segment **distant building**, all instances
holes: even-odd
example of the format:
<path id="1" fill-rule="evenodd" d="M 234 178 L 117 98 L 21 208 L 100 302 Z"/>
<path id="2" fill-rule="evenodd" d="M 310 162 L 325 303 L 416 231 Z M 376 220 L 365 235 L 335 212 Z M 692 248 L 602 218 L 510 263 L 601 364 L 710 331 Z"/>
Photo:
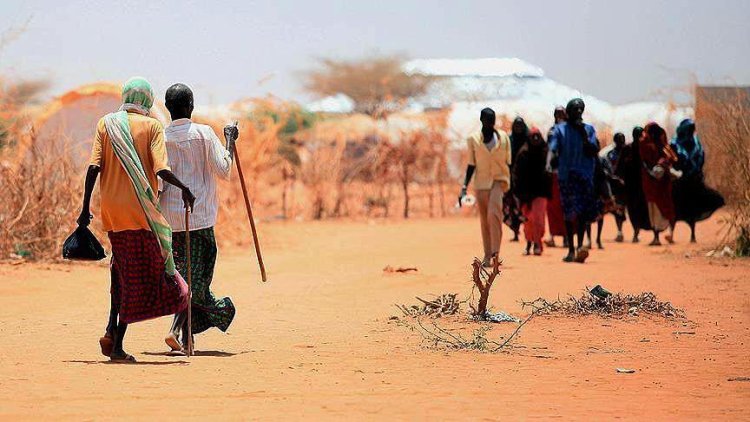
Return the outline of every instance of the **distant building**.
<path id="1" fill-rule="evenodd" d="M 553 123 L 553 111 L 556 106 L 565 106 L 571 98 L 582 97 L 586 103 L 585 120 L 598 128 L 604 144 L 611 141 L 612 134 L 616 131 L 630 133 L 635 125 L 643 126 L 650 121 L 655 121 L 670 129 L 683 118 L 693 116 L 693 109 L 664 102 L 647 101 L 620 105 L 614 105 L 547 77 L 540 67 L 517 58 L 490 58 L 468 59 L 439 58 L 410 60 L 403 64 L 403 71 L 408 74 L 426 76 L 433 80 L 424 94 L 412 99 L 405 107 L 405 113 L 419 113 L 424 111 L 441 110 L 448 112 L 447 135 L 454 140 L 456 147 L 463 148 L 465 135 L 479 128 L 478 112 L 485 107 L 492 107 L 498 114 L 501 124 L 507 126 L 517 116 L 523 116 L 528 124 L 537 126 L 544 131 Z M 354 108 L 351 99 L 340 94 L 306 105 L 309 110 L 337 113 L 349 113 Z"/>

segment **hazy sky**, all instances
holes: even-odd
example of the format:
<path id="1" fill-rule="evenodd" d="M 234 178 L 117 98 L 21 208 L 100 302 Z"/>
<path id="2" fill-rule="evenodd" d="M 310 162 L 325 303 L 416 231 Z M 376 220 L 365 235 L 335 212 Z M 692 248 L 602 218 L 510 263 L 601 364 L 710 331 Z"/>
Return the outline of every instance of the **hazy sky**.
<path id="1" fill-rule="evenodd" d="M 380 53 L 402 53 L 411 58 L 451 58 L 518 57 L 544 68 L 547 76 L 605 100 L 617 103 L 654 98 L 688 85 L 693 75 L 702 83 L 750 83 L 750 0 L 589 0 L 573 1 L 493 0 L 414 1 L 410 0 L 327 1 L 280 0 L 259 2 L 243 0 L 221 1 L 65 1 L 1 0 L 0 5 L 0 34 L 29 22 L 23 34 L 0 51 L 0 73 L 20 77 L 50 77 L 54 94 L 81 84 L 100 80 L 121 81 L 135 74 L 150 78 L 161 96 L 171 82 L 185 82 L 194 88 L 198 102 L 219 103 L 270 92 L 282 97 L 305 99 L 299 75 L 320 57 L 355 58 Z"/>

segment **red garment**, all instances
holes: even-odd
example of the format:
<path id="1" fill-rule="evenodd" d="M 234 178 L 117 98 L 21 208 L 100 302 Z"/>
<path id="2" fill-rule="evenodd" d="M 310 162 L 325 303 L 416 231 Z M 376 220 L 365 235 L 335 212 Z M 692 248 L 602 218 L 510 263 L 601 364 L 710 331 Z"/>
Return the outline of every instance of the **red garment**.
<path id="1" fill-rule="evenodd" d="M 527 241 L 541 245 L 545 230 L 545 215 L 547 207 L 547 198 L 541 197 L 537 197 L 532 200 L 531 204 L 523 204 L 521 209 L 526 220 L 524 223 L 524 233 Z"/>
<path id="2" fill-rule="evenodd" d="M 672 194 L 672 182 L 669 170 L 678 159 L 668 144 L 666 133 L 658 124 L 652 122 L 645 126 L 639 145 L 640 156 L 645 168 L 641 168 L 642 176 L 642 183 L 644 195 L 647 202 L 655 203 L 663 217 L 674 223 L 676 216 Z M 648 172 L 658 165 L 664 169 L 664 174 L 659 180 Z"/>
<path id="3" fill-rule="evenodd" d="M 551 198 L 547 203 L 547 214 L 550 234 L 553 236 L 565 236 L 566 232 L 562 208 L 558 177 L 556 173 L 553 173 L 552 180 L 552 194 Z"/>
<path id="4" fill-rule="evenodd" d="M 187 308 L 188 292 L 187 284 L 177 271 L 173 277 L 166 274 L 164 262 L 157 239 L 150 230 L 127 230 L 108 233 L 112 248 L 112 257 L 111 266 L 114 303 L 119 303 L 119 320 L 124 323 L 131 323 L 177 313 Z"/>

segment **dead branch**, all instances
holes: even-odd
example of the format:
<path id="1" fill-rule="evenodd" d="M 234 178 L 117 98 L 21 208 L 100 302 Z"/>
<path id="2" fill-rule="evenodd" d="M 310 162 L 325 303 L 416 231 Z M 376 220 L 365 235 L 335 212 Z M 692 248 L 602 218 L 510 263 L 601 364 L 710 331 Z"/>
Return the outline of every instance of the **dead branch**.
<path id="1" fill-rule="evenodd" d="M 491 272 L 487 272 L 483 266 L 483 262 L 475 257 L 472 263 L 472 281 L 479 291 L 480 295 L 476 308 L 472 307 L 473 316 L 481 320 L 485 320 L 487 312 L 487 306 L 490 290 L 495 280 L 501 272 L 500 267 L 503 263 L 495 254 L 491 261 Z"/>
<path id="2" fill-rule="evenodd" d="M 431 301 L 416 297 L 423 305 L 413 305 L 409 306 L 405 305 L 395 305 L 405 316 L 412 317 L 429 316 L 435 318 L 437 318 L 448 315 L 456 315 L 459 311 L 461 302 L 457 299 L 458 295 L 454 293 L 449 294 L 441 294 Z"/>
<path id="3" fill-rule="evenodd" d="M 389 265 L 384 268 L 383 267 L 383 272 L 392 273 L 407 273 L 411 271 L 417 272 L 419 270 L 415 267 L 399 267 L 395 268 Z"/>

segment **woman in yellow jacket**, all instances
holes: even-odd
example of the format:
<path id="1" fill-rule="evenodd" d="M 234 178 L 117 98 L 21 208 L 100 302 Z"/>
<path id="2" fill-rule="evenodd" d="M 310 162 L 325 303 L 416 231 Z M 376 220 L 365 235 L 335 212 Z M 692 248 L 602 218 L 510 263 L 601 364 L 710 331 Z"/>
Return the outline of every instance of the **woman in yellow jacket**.
<path id="1" fill-rule="evenodd" d="M 505 132 L 495 129 L 496 118 L 495 113 L 491 108 L 484 108 L 480 114 L 480 120 L 482 124 L 482 129 L 467 138 L 468 162 L 465 179 L 459 198 L 459 206 L 466 195 L 468 185 L 474 175 L 474 187 L 476 192 L 484 251 L 483 265 L 491 266 L 491 258 L 499 255 L 502 233 L 503 209 L 503 196 L 510 188 L 510 177 L 511 149 L 510 139 Z"/>

